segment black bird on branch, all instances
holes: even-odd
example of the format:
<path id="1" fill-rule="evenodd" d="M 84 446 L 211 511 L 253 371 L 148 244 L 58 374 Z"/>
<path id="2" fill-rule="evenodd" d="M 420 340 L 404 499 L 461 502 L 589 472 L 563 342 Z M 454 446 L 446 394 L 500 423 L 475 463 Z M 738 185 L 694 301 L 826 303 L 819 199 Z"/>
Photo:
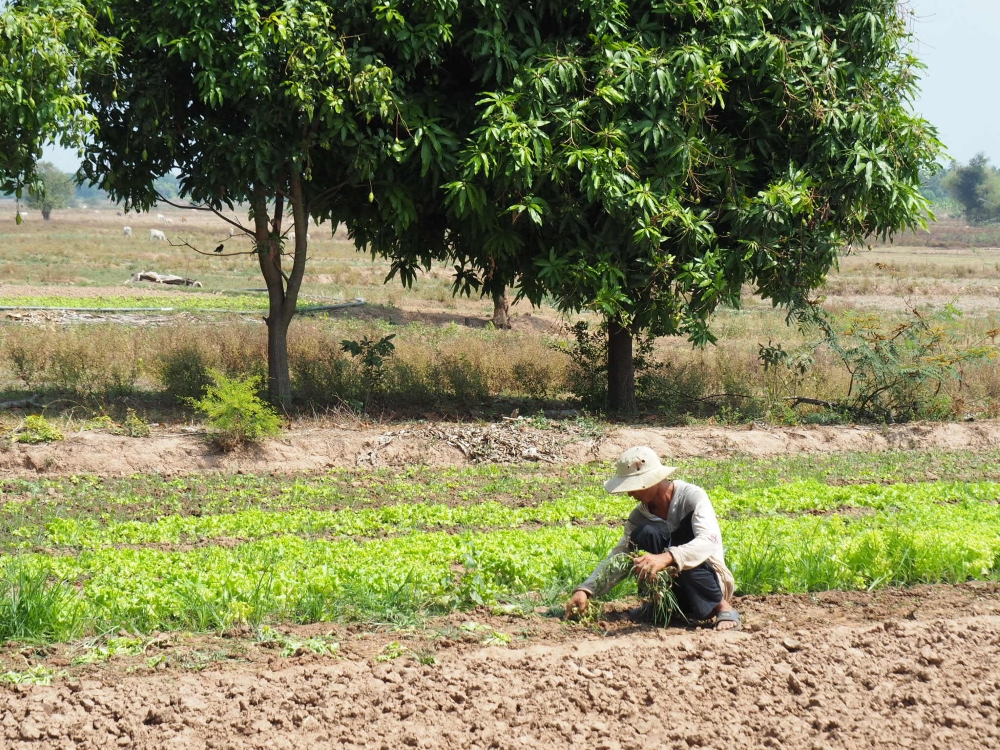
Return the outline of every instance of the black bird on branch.
<path id="1" fill-rule="evenodd" d="M 217 253 L 222 253 L 224 250 L 224 244 L 220 244 L 215 248 L 214 252 Z"/>

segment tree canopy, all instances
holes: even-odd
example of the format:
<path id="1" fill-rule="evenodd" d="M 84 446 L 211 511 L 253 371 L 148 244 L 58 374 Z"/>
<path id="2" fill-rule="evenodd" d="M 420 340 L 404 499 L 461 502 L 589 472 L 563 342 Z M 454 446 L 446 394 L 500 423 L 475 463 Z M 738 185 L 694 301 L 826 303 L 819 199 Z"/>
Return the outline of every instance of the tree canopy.
<path id="1" fill-rule="evenodd" d="M 942 179 L 941 185 L 961 206 L 966 219 L 971 222 L 995 221 L 1000 219 L 1000 170 L 993 166 L 985 153 L 981 152 L 971 158 L 967 164 L 953 162 Z"/>
<path id="2" fill-rule="evenodd" d="M 85 113 L 85 97 L 79 85 L 81 76 L 87 71 L 109 69 L 117 49 L 114 41 L 103 38 L 96 33 L 95 20 L 81 0 L 18 0 L 0 9 L 0 192 L 22 197 L 24 187 L 33 184 L 44 144 L 51 141 L 67 147 L 80 147 L 94 122 Z"/>
<path id="3" fill-rule="evenodd" d="M 407 94 L 406 86 L 439 63 L 441 48 L 451 39 L 446 14 L 455 10 L 448 0 L 415 3 L 403 10 L 357 2 L 214 0 L 194 4 L 136 3 L 125 0 L 85 0 L 101 22 L 99 30 L 122 45 L 113 76 L 101 71 L 82 79 L 89 113 L 99 130 L 86 150 L 83 173 L 128 207 L 144 210 L 166 197 L 158 193 L 158 179 L 176 173 L 180 193 L 201 209 L 219 212 L 238 203 L 250 204 L 252 225 L 239 227 L 249 235 L 269 292 L 269 389 L 273 399 L 286 405 L 291 397 L 285 333 L 295 311 L 306 260 L 308 219 L 329 215 L 343 190 L 372 191 L 371 172 L 384 161 L 405 161 L 412 148 L 412 132 L 422 120 L 419 98 Z M 294 242 L 285 239 L 294 228 Z"/>
<path id="4" fill-rule="evenodd" d="M 156 179 L 176 171 L 182 193 L 209 211 L 246 201 L 252 206 L 251 240 L 269 290 L 269 371 L 272 396 L 285 403 L 290 394 L 283 339 L 295 307 L 306 258 L 306 223 L 310 217 L 345 222 L 358 245 L 392 260 L 392 273 L 407 285 L 436 259 L 455 263 L 457 291 L 495 293 L 511 283 L 534 304 L 550 297 L 562 311 L 595 310 L 609 322 L 609 405 L 626 411 L 634 407 L 631 337 L 639 333 L 686 336 L 698 345 L 712 342 L 711 315 L 721 304 L 739 306 L 745 286 L 778 306 L 802 307 L 833 265 L 842 246 L 920 225 L 928 204 L 919 191 L 921 170 L 932 169 L 941 146 L 932 127 L 910 111 L 920 65 L 909 53 L 905 19 L 896 0 L 538 0 L 395 0 L 391 3 L 219 0 L 188 4 L 82 0 L 101 33 L 119 47 L 113 72 L 85 65 L 78 74 L 87 108 L 84 119 L 99 128 L 86 152 L 84 173 L 129 207 L 149 208 L 157 199 Z M 295 229 L 294 249 L 285 254 L 286 206 Z"/>
<path id="5" fill-rule="evenodd" d="M 459 285 L 476 287 L 492 278 L 519 280 L 519 293 L 536 303 L 549 295 L 562 311 L 595 310 L 610 320 L 613 356 L 626 364 L 611 367 L 611 407 L 630 408 L 630 335 L 643 330 L 658 335 L 683 334 L 699 345 L 713 341 L 709 316 L 721 304 L 739 306 L 744 285 L 778 305 L 801 307 L 824 278 L 844 246 L 921 224 L 928 204 L 919 191 L 921 170 L 931 168 L 941 148 L 933 128 L 910 111 L 919 63 L 908 53 L 905 21 L 895 0 L 749 0 L 601 0 L 573 4 L 551 1 L 496 0 L 465 6 L 452 63 L 441 76 L 442 101 L 455 102 L 447 127 L 461 144 L 453 165 L 446 159 L 445 207 L 426 213 L 431 225 L 440 228 L 440 256 L 456 259 Z M 376 211 L 367 222 L 362 212 L 346 218 L 372 246 L 394 258 L 405 282 L 432 253 L 424 224 L 397 235 Z"/>

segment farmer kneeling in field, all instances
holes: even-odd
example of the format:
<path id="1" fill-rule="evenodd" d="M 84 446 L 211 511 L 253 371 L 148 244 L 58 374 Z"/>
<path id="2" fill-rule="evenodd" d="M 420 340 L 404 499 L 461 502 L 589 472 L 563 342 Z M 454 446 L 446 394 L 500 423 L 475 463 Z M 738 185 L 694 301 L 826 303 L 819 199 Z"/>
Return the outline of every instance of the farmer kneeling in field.
<path id="1" fill-rule="evenodd" d="M 626 521 L 622 539 L 566 603 L 567 617 L 584 612 L 590 596 L 599 596 L 611 589 L 628 575 L 629 567 L 611 563 L 619 555 L 639 552 L 632 565 L 642 587 L 650 584 L 659 572 L 666 570 L 673 576 L 673 591 L 681 612 L 691 620 L 706 620 L 715 616 L 715 630 L 740 629 L 740 616 L 730 603 L 734 592 L 734 579 L 724 562 L 720 528 L 711 502 L 703 489 L 690 483 L 667 479 L 676 468 L 663 466 L 653 450 L 644 446 L 627 449 L 617 461 L 617 476 L 604 483 L 609 493 L 627 493 L 639 502 Z"/>

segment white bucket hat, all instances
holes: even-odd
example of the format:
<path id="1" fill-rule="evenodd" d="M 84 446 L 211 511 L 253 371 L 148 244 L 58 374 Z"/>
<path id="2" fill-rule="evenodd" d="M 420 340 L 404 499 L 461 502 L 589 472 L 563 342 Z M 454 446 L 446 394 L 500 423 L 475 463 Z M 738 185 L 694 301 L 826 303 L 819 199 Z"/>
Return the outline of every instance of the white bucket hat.
<path id="1" fill-rule="evenodd" d="M 676 471 L 676 467 L 664 466 L 657 455 L 651 448 L 644 446 L 638 446 L 627 449 L 619 458 L 617 462 L 617 475 L 603 484 L 608 493 L 624 493 L 647 489 L 654 486 L 665 479 Z"/>

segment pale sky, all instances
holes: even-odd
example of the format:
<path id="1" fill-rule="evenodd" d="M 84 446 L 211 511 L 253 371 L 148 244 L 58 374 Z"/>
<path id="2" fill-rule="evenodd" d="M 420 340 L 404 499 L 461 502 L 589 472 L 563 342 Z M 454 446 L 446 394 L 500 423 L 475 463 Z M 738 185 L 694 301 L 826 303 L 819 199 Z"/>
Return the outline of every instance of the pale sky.
<path id="1" fill-rule="evenodd" d="M 914 108 L 937 127 L 950 157 L 965 162 L 979 151 L 983 151 L 1000 166 L 1000 95 L 995 84 L 1000 53 L 1000 0 L 904 0 L 912 11 L 915 51 L 927 66 L 921 85 L 921 94 Z M 45 156 L 64 171 L 74 172 L 79 165 L 75 153 L 50 147 Z"/>

